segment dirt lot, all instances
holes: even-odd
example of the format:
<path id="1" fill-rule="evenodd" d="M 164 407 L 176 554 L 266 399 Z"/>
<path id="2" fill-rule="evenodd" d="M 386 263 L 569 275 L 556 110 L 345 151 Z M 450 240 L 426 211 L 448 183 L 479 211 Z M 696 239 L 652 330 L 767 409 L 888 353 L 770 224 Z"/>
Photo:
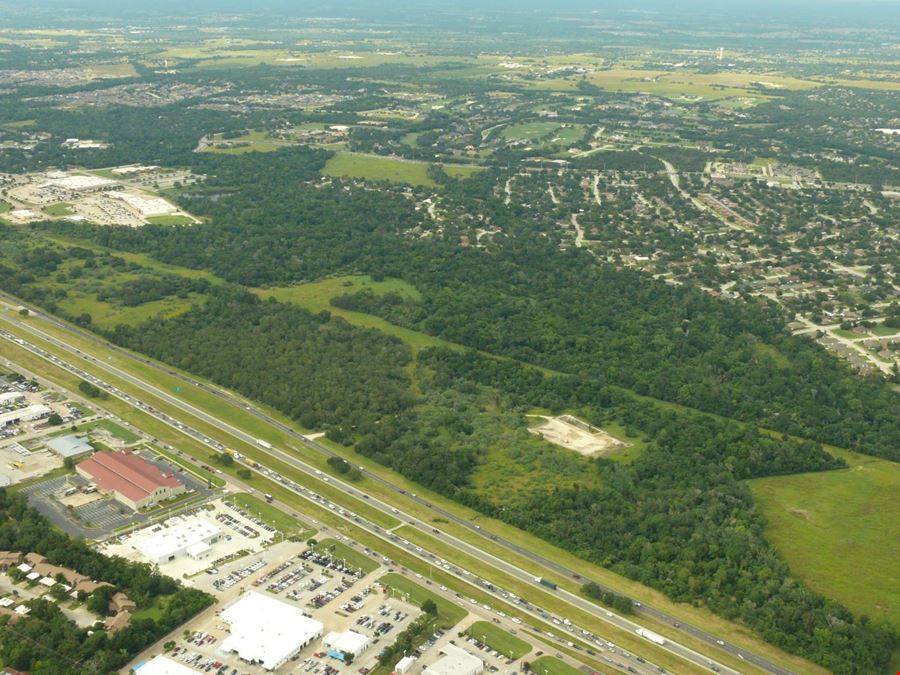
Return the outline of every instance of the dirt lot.
<path id="1" fill-rule="evenodd" d="M 0 477 L 5 477 L 12 485 L 28 479 L 40 476 L 62 465 L 63 459 L 48 451 L 29 452 L 16 442 L 8 441 L 0 449 Z"/>
<path id="2" fill-rule="evenodd" d="M 545 440 L 588 457 L 603 456 L 628 445 L 600 429 L 568 415 L 556 417 L 537 416 L 545 421 L 540 425 L 529 429 L 532 433 L 542 436 Z"/>

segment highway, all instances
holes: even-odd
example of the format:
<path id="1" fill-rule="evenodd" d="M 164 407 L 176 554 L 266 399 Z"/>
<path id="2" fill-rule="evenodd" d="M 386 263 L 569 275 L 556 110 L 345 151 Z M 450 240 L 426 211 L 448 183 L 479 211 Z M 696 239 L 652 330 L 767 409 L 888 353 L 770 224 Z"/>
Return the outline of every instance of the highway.
<path id="1" fill-rule="evenodd" d="M 241 408 L 316 451 L 329 456 L 336 453 L 229 394 L 130 353 L 106 342 L 91 333 L 77 329 L 34 310 L 41 320 L 48 322 L 58 329 L 75 334 L 96 344 L 103 349 L 113 350 L 118 354 L 154 367 L 203 390 L 234 406 Z M 376 481 L 384 487 L 430 508 L 432 512 L 500 545 L 553 571 L 574 579 L 580 578 L 577 574 L 557 563 L 536 554 L 512 542 L 484 532 L 476 525 L 399 488 L 376 474 L 365 472 L 367 478 Z M 772 673 L 785 674 L 790 672 L 734 645 L 722 642 L 714 636 L 653 607 L 642 605 L 636 608 L 639 615 L 644 614 L 669 624 L 674 629 L 683 631 Z M 230 434 L 250 444 L 256 444 L 255 438 L 223 421 L 108 363 L 93 360 L 98 366 L 138 387 L 187 411 L 192 415 L 225 430 Z M 561 590 L 557 594 L 571 604 L 625 630 L 635 630 L 639 625 L 623 617 L 609 613 L 577 595 Z M 532 575 L 463 541 L 442 533 L 442 538 L 449 539 L 461 549 L 518 578 L 534 583 Z M 90 356 L 32 325 L 32 320 L 22 321 L 6 312 L 4 318 L 61 348 L 92 360 Z M 723 672 L 736 672 L 674 642 L 669 642 L 666 647 L 683 658 L 705 668 L 717 668 Z M 271 453 L 307 472 L 318 473 L 315 469 L 274 448 Z M 432 525 L 404 515 L 404 520 L 430 534 L 433 530 Z M 373 501 L 351 486 L 341 485 L 351 495 Z M 379 503 L 378 507 L 393 513 L 393 507 Z M 22 304 L 14 298 L 10 304 L 14 307 Z M 146 413 L 146 404 L 137 403 Z M 207 443 L 208 439 L 200 433 L 200 439 Z M 184 425 L 176 423 L 182 431 Z"/>
<path id="2" fill-rule="evenodd" d="M 544 639 L 555 640 L 559 645 L 579 649 L 572 640 L 593 642 L 594 658 L 599 658 L 622 670 L 648 675 L 664 670 L 606 640 L 570 625 L 567 629 L 574 635 L 567 640 L 562 629 L 564 618 L 558 618 L 463 569 L 369 521 L 342 505 L 332 501 L 310 488 L 301 485 L 262 465 L 255 469 L 271 480 L 276 481 L 299 497 L 347 521 L 390 544 L 402 548 L 428 565 L 439 568 L 467 585 L 473 585 L 497 597 L 497 602 L 512 611 L 513 603 L 517 603 L 515 610 L 537 622 L 552 622 L 560 627 L 559 631 L 563 636 L 556 635 L 538 626 L 523 625 L 537 632 Z M 36 355 L 90 382 L 119 399 L 126 402 L 212 449 L 221 451 L 224 446 L 201 432 L 161 412 L 97 377 L 39 347 L 0 329 L 0 337 L 12 341 Z M 309 474 L 313 480 L 340 483 L 288 454 L 273 448 L 267 453 Z M 505 619 L 508 614 L 457 593 L 457 604 L 471 603 L 479 613 L 485 610 Z M 370 498 L 365 498 L 394 518 L 404 517 L 409 519 L 397 525 L 416 524 L 416 520 Z M 385 556 L 383 562 L 394 563 Z M 313 523 L 320 527 L 319 521 L 313 519 Z M 187 457 L 199 464 L 199 459 Z M 352 490 L 342 485 L 352 495 Z"/>

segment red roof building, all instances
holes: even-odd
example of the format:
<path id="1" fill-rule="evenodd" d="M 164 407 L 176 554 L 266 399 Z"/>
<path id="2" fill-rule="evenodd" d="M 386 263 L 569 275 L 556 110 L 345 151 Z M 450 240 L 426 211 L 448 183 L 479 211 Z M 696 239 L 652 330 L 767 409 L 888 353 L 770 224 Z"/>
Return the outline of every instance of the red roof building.
<path id="1" fill-rule="evenodd" d="M 154 464 L 145 460 L 136 454 L 124 451 L 99 451 L 75 467 L 78 473 L 95 484 L 100 491 L 111 494 L 119 501 L 136 510 L 152 506 L 183 493 L 186 487 L 173 475 L 164 473 Z"/>

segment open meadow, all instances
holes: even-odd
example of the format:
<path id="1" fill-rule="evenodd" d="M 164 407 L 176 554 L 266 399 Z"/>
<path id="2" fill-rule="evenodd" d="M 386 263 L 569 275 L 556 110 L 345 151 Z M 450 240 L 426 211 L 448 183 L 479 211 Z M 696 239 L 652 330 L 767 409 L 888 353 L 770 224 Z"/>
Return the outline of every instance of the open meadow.
<path id="1" fill-rule="evenodd" d="M 750 482 L 751 490 L 768 522 L 767 536 L 786 559 L 795 575 L 815 590 L 840 601 L 858 614 L 888 621 L 900 630 L 900 528 L 900 507 L 896 498 L 900 491 L 900 467 L 895 463 L 853 453 L 832 450 L 848 461 L 849 469 L 758 479 Z"/>

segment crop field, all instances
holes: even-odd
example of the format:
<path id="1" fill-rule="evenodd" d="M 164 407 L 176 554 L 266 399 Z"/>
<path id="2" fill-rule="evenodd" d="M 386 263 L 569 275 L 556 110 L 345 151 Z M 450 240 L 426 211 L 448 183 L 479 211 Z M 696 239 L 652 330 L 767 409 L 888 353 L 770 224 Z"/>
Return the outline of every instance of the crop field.
<path id="1" fill-rule="evenodd" d="M 894 463 L 852 453 L 839 452 L 851 467 L 845 470 L 758 479 L 750 482 L 751 490 L 768 522 L 767 535 L 787 560 L 793 572 L 814 589 L 843 603 L 855 612 L 888 621 L 900 629 L 900 537 L 900 507 L 896 498 L 900 491 L 900 466 Z"/>
<path id="2" fill-rule="evenodd" d="M 511 659 L 518 659 L 531 651 L 531 645 L 490 622 L 484 621 L 479 621 L 472 624 L 467 630 L 467 634 L 471 636 Z"/>

